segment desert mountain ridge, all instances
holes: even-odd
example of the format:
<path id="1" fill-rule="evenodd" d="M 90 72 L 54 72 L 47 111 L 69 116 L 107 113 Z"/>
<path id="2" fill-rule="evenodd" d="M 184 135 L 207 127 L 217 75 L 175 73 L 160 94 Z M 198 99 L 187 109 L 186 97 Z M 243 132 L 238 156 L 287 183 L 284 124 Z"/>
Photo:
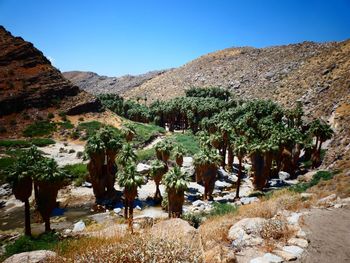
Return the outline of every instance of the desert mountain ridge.
<path id="1" fill-rule="evenodd" d="M 349 128 L 350 114 L 350 39 L 342 42 L 332 42 L 324 43 L 306 42 L 295 44 L 262 48 L 243 47 L 239 48 L 229 48 L 204 55 L 180 67 L 157 74 L 136 86 L 126 89 L 120 89 L 117 93 L 127 98 L 135 99 L 147 97 L 147 103 L 157 100 L 168 100 L 185 94 L 185 90 L 191 87 L 205 87 L 214 86 L 229 89 L 238 99 L 271 99 L 286 107 L 293 107 L 297 101 L 302 102 L 303 108 L 309 119 L 320 117 L 331 123 L 336 132 L 335 138 L 330 142 L 330 150 L 326 156 L 326 164 L 331 165 L 333 160 L 348 163 L 350 144 Z M 77 85 L 86 90 L 93 90 L 97 86 L 103 89 L 103 93 L 115 93 L 115 89 L 94 77 L 94 81 L 89 82 L 89 78 L 76 80 L 71 74 L 64 75 Z"/>
<path id="2" fill-rule="evenodd" d="M 0 28 L 0 116 L 3 116 L 24 111 L 32 108 L 43 109 L 53 107 L 66 114 L 74 115 L 85 112 L 96 111 L 100 109 L 101 105 L 97 99 L 91 95 L 79 89 L 79 87 L 73 84 L 62 76 L 61 72 L 51 65 L 51 62 L 31 43 L 24 40 L 20 37 L 15 37 L 2 26 Z"/>
<path id="3" fill-rule="evenodd" d="M 137 75 L 126 75 L 119 77 L 110 77 L 98 75 L 98 74 L 93 72 L 79 71 L 73 71 L 63 72 L 63 76 L 82 89 L 94 95 L 110 93 L 123 93 L 133 89 L 154 78 L 158 76 L 163 74 L 170 70 L 155 70 L 143 74 Z"/>

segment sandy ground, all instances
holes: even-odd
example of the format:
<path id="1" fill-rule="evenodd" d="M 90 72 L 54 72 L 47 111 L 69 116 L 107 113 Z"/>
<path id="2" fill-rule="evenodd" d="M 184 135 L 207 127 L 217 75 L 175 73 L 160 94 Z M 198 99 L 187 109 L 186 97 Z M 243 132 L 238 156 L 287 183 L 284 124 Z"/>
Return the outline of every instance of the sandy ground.
<path id="1" fill-rule="evenodd" d="M 336 208 L 328 209 L 313 209 L 310 214 L 304 217 L 305 226 L 303 228 L 307 232 L 307 236 L 310 241 L 309 247 L 307 248 L 302 257 L 298 262 L 309 263 L 317 263 L 322 262 L 337 263 L 350 262 L 350 208 L 348 205 L 347 207 L 335 209 Z"/>

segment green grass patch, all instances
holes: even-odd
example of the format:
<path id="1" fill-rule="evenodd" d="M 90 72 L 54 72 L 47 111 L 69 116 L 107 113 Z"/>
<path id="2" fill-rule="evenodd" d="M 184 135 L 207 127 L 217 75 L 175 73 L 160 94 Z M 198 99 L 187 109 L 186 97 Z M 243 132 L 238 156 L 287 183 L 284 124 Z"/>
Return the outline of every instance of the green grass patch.
<path id="1" fill-rule="evenodd" d="M 238 207 L 234 205 L 228 204 L 230 203 L 222 203 L 214 202 L 213 204 L 212 202 L 213 209 L 210 211 L 209 216 L 221 216 L 227 214 L 236 214 L 238 211 Z"/>
<path id="2" fill-rule="evenodd" d="M 3 147 L 17 147 L 21 148 L 26 147 L 30 147 L 31 145 L 30 141 L 24 140 L 0 140 L 0 146 Z"/>
<path id="3" fill-rule="evenodd" d="M 77 128 L 78 128 L 78 130 L 82 131 L 82 130 L 86 131 L 87 138 L 84 139 L 86 139 L 95 134 L 103 125 L 103 124 L 97 121 L 93 121 L 89 122 L 84 122 L 79 124 Z"/>
<path id="4" fill-rule="evenodd" d="M 59 122 L 58 124 L 61 128 L 68 129 L 73 129 L 74 127 L 74 125 L 69 121 L 65 121 L 63 122 Z"/>
<path id="5" fill-rule="evenodd" d="M 144 144 L 148 142 L 153 138 L 160 134 L 165 133 L 165 131 L 162 127 L 156 126 L 158 125 L 140 123 L 136 122 L 132 122 L 132 126 L 134 127 L 136 134 L 135 138 L 134 138 L 133 142 L 136 146 Z"/>
<path id="6" fill-rule="evenodd" d="M 78 163 L 80 164 L 67 165 L 63 168 L 69 176 L 76 186 L 79 186 L 85 181 L 88 174 L 87 165 L 82 163 Z"/>
<path id="7" fill-rule="evenodd" d="M 87 165 L 82 163 L 78 163 L 80 164 L 67 165 L 63 168 L 69 176 L 76 186 L 78 186 L 80 185 L 85 181 L 88 174 Z"/>
<path id="8" fill-rule="evenodd" d="M 199 143 L 197 137 L 190 132 L 187 132 L 183 134 L 181 133 L 176 133 L 172 134 L 169 138 L 175 145 L 178 145 L 182 147 L 186 153 L 187 154 L 192 156 L 193 155 L 199 152 L 200 148 Z"/>
<path id="9" fill-rule="evenodd" d="M 26 127 L 27 128 L 23 131 L 23 135 L 26 137 L 31 137 L 44 136 L 51 135 L 55 130 L 56 132 L 56 124 L 45 120 L 43 121 L 37 121 L 32 124 Z"/>
<path id="10" fill-rule="evenodd" d="M 41 235 L 37 237 L 33 237 L 31 238 L 26 236 L 22 236 L 13 243 L 6 246 L 5 248 L 5 252 L 4 257 L 6 258 L 18 253 L 29 251 L 40 250 L 51 250 L 58 246 L 59 241 L 59 237 L 57 234 L 53 233 L 46 233 Z"/>
<path id="11" fill-rule="evenodd" d="M 318 171 L 313 177 L 311 181 L 304 183 L 300 183 L 290 187 L 289 189 L 292 191 L 300 193 L 305 192 L 305 191 L 313 186 L 317 185 L 320 181 L 327 181 L 332 179 L 335 175 L 336 174 L 329 171 Z"/>
<path id="12" fill-rule="evenodd" d="M 138 150 L 136 153 L 138 162 L 139 161 L 146 161 L 151 160 L 156 158 L 155 149 L 153 148 L 149 148 L 151 149 L 144 149 Z"/>
<path id="13" fill-rule="evenodd" d="M 45 146 L 52 144 L 55 144 L 55 141 L 53 139 L 47 138 L 33 138 L 29 140 L 0 140 L 0 147 L 13 148 L 25 148 L 29 147 L 33 145 L 40 147 Z"/>
<path id="14" fill-rule="evenodd" d="M 34 145 L 39 147 L 43 147 L 49 145 L 55 144 L 56 143 L 53 139 L 47 138 L 34 138 L 30 140 L 30 143 Z"/>

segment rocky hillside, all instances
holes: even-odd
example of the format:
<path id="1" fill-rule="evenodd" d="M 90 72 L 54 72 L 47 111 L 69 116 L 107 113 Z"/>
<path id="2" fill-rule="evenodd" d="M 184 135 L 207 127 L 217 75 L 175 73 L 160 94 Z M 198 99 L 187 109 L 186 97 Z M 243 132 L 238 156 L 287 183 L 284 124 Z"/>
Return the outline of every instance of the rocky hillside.
<path id="1" fill-rule="evenodd" d="M 123 95 L 130 98 L 147 96 L 149 102 L 159 99 L 168 99 L 178 96 L 183 95 L 186 89 L 193 86 L 203 87 L 208 86 L 217 86 L 229 89 L 239 98 L 251 99 L 256 98 L 271 99 L 285 106 L 293 106 L 297 100 L 302 101 L 305 113 L 309 117 L 321 117 L 331 122 L 336 133 L 326 157 L 326 164 L 328 165 L 340 162 L 350 168 L 350 135 L 349 131 L 350 107 L 350 40 L 338 43 L 336 42 L 319 44 L 311 42 L 258 49 L 254 48 L 230 48 L 203 56 L 181 67 L 167 72 L 148 81 L 136 88 L 126 91 Z"/>
<path id="2" fill-rule="evenodd" d="M 77 114 L 89 111 L 98 111 L 101 105 L 98 100 L 91 95 L 80 90 L 79 87 L 74 85 L 63 77 L 59 70 L 53 67 L 48 59 L 44 56 L 42 52 L 35 48 L 32 43 L 26 42 L 20 37 L 15 37 L 3 27 L 0 25 L 0 117 L 25 110 L 34 108 L 43 109 L 50 107 L 56 108 L 60 111 L 69 114 Z"/>
<path id="3" fill-rule="evenodd" d="M 161 75 L 168 70 L 164 70 L 162 71 L 154 71 L 148 72 L 144 74 L 132 76 L 133 75 L 127 75 L 120 77 L 113 77 L 101 76 L 97 74 L 92 72 L 72 71 L 63 73 L 64 77 L 71 81 L 75 85 L 86 91 L 95 95 L 99 94 L 112 93 L 122 93 L 135 88 L 156 77 Z"/>

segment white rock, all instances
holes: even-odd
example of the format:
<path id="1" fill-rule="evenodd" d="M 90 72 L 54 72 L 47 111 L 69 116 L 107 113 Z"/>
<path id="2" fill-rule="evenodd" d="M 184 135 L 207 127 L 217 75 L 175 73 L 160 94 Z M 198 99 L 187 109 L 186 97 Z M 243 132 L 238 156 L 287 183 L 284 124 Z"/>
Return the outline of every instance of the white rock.
<path id="1" fill-rule="evenodd" d="M 120 213 L 122 209 L 120 208 L 114 208 L 113 210 L 115 214 L 119 214 Z"/>
<path id="2" fill-rule="evenodd" d="M 250 204 L 254 202 L 258 202 L 260 200 L 256 197 L 242 197 L 240 200 L 240 201 L 243 205 Z"/>
<path id="3" fill-rule="evenodd" d="M 303 230 L 299 229 L 296 235 L 297 238 L 305 238 L 306 236 L 306 234 Z"/>
<path id="4" fill-rule="evenodd" d="M 82 220 L 78 221 L 77 223 L 75 223 L 72 231 L 75 232 L 80 232 L 84 230 L 85 230 L 86 227 L 84 222 Z"/>
<path id="5" fill-rule="evenodd" d="M 264 256 L 255 258 L 251 260 L 250 259 L 250 263 L 279 263 L 283 262 L 283 259 L 280 257 L 276 255 L 270 253 L 266 253 Z"/>
<path id="6" fill-rule="evenodd" d="M 193 202 L 192 205 L 196 207 L 198 207 L 202 205 L 206 205 L 207 204 L 203 201 L 201 200 L 197 200 Z"/>
<path id="7" fill-rule="evenodd" d="M 285 260 L 288 261 L 292 261 L 297 259 L 297 257 L 295 255 L 285 251 L 281 250 L 274 250 L 273 253 L 281 257 Z"/>
<path id="8" fill-rule="evenodd" d="M 55 252 L 47 250 L 35 250 L 37 251 L 25 252 L 17 254 L 16 254 L 6 259 L 3 263 L 21 263 L 25 262 L 32 263 L 46 262 L 49 258 L 54 257 L 56 257 L 57 254 Z"/>
<path id="9" fill-rule="evenodd" d="M 146 164 L 140 163 L 138 163 L 136 168 L 137 172 L 141 173 L 142 174 L 149 172 L 151 168 L 151 166 Z"/>
<path id="10" fill-rule="evenodd" d="M 260 245 L 263 241 L 263 240 L 260 235 L 260 233 L 264 224 L 265 224 L 267 220 L 263 218 L 244 218 L 235 224 L 229 229 L 228 238 L 230 240 L 232 240 L 232 245 L 235 247 L 239 248 L 245 246 Z"/>
<path id="11" fill-rule="evenodd" d="M 281 171 L 278 173 L 279 179 L 284 180 L 288 180 L 290 178 L 290 174 L 286 172 L 282 171 Z"/>
<path id="12" fill-rule="evenodd" d="M 300 257 L 304 250 L 301 248 L 297 246 L 291 245 L 293 246 L 285 246 L 283 247 L 283 251 L 290 253 L 297 257 L 297 258 Z"/>
<path id="13" fill-rule="evenodd" d="M 313 196 L 315 195 L 311 193 L 301 193 L 301 197 L 303 198 L 307 198 L 307 199 L 312 197 Z"/>
<path id="14" fill-rule="evenodd" d="M 301 213 L 297 213 L 293 212 L 287 219 L 288 223 L 293 225 L 297 225 L 300 217 L 301 215 Z"/>
<path id="15" fill-rule="evenodd" d="M 218 189 L 223 190 L 221 189 L 232 187 L 232 184 L 230 183 L 224 182 L 226 181 L 221 181 L 217 180 L 215 183 L 215 188 Z"/>
<path id="16" fill-rule="evenodd" d="M 289 239 L 287 243 L 289 244 L 287 245 L 292 245 L 304 248 L 308 247 L 308 241 L 304 239 L 300 238 L 292 238 L 290 239 Z"/>
<path id="17" fill-rule="evenodd" d="M 328 196 L 320 199 L 317 202 L 317 204 L 320 205 L 324 204 L 328 204 L 335 200 L 337 196 L 335 195 L 337 194 L 332 194 Z"/>
<path id="18" fill-rule="evenodd" d="M 137 205 L 135 208 L 135 209 L 139 210 L 143 210 L 142 209 L 141 207 Z"/>
<path id="19" fill-rule="evenodd" d="M 83 182 L 81 186 L 84 187 L 91 188 L 92 186 L 92 184 L 88 182 L 84 181 L 86 182 Z"/>

